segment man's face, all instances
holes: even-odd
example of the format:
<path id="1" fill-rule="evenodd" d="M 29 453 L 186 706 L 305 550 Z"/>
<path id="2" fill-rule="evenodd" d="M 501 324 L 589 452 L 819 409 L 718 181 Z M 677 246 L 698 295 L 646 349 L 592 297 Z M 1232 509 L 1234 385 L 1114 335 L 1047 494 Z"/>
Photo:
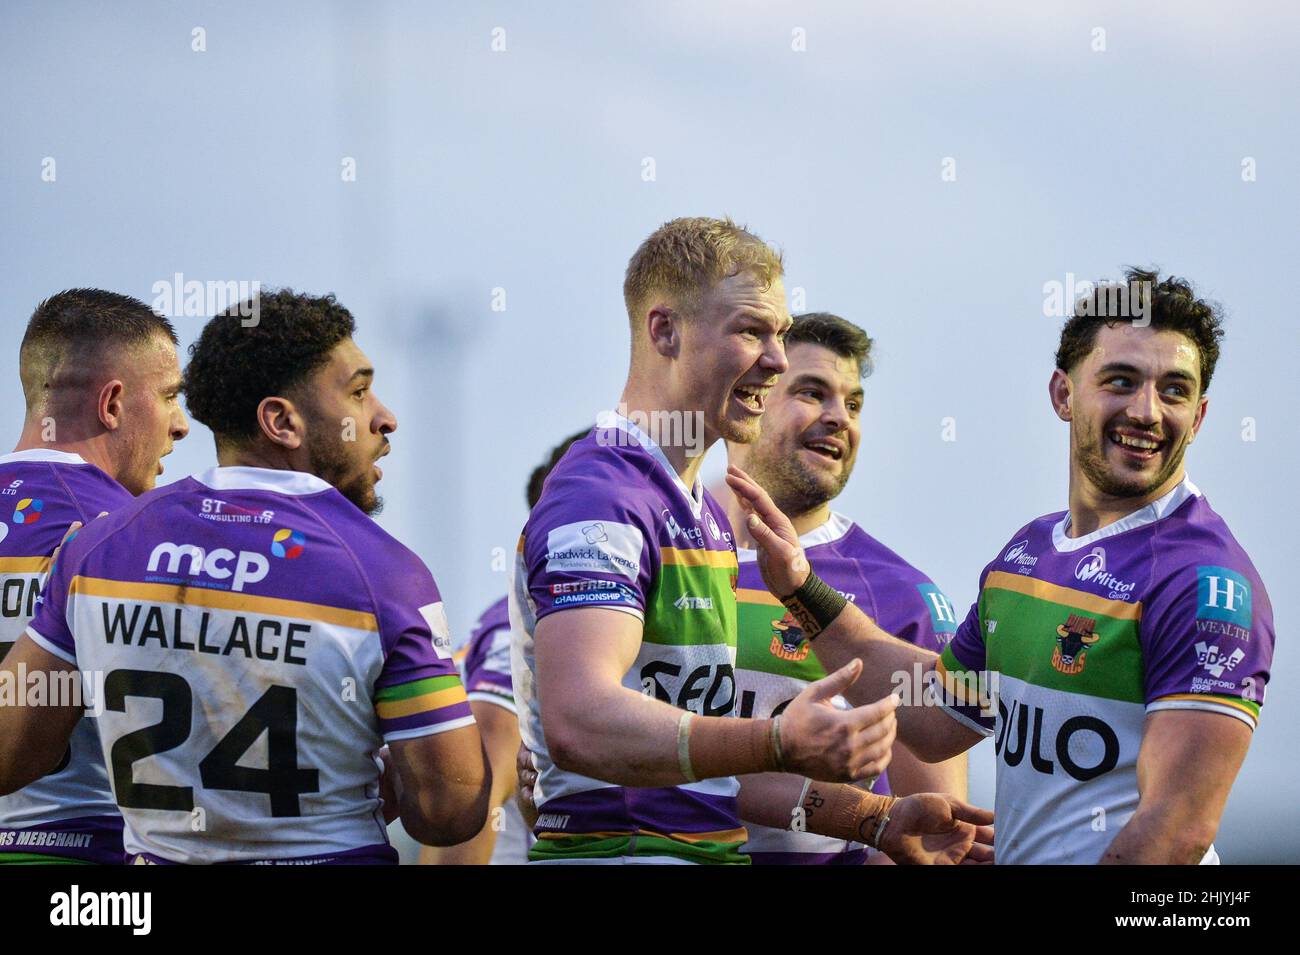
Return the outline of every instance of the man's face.
<path id="1" fill-rule="evenodd" d="M 374 487 L 383 476 L 376 460 L 389 452 L 388 434 L 397 428 L 396 419 L 371 390 L 374 372 L 369 360 L 350 338 L 339 343 L 332 352 L 329 361 L 308 379 L 300 405 L 306 422 L 305 446 L 309 455 L 309 471 L 331 484 L 366 514 L 376 514 L 382 509 L 382 502 Z"/>
<path id="2" fill-rule="evenodd" d="M 784 300 L 784 287 L 779 277 L 765 290 L 751 273 L 742 273 L 719 282 L 704 299 L 697 315 L 683 320 L 678 372 L 688 407 L 702 411 L 705 437 L 710 442 L 719 438 L 746 444 L 757 439 L 769 391 L 786 368 L 783 340 L 791 322 Z"/>
<path id="3" fill-rule="evenodd" d="M 1192 341 L 1178 332 L 1137 327 L 1123 323 L 1099 329 L 1093 350 L 1068 376 L 1058 370 L 1053 381 L 1068 397 L 1068 418 L 1071 422 L 1072 461 L 1079 475 L 1104 495 L 1120 498 L 1157 497 L 1182 478 L 1184 454 L 1203 421 L 1207 400 L 1200 392 L 1198 349 Z"/>
<path id="4" fill-rule="evenodd" d="M 745 459 L 745 467 L 752 477 L 769 492 L 779 507 L 792 517 L 806 513 L 839 495 L 852 473 L 860 438 L 860 414 L 863 396 L 858 362 L 819 345 L 803 342 L 790 346 L 787 353 L 789 367 L 771 393 L 759 436 Z"/>
<path id="5" fill-rule="evenodd" d="M 166 336 L 156 335 L 148 343 L 131 350 L 128 357 L 118 361 L 120 379 L 123 383 L 121 425 L 118 431 L 121 446 L 120 461 L 116 478 L 132 494 L 139 495 L 153 488 L 164 469 L 161 458 L 171 452 L 175 441 L 183 439 L 189 433 L 189 426 L 180 402 L 181 374 L 175 346 Z"/>

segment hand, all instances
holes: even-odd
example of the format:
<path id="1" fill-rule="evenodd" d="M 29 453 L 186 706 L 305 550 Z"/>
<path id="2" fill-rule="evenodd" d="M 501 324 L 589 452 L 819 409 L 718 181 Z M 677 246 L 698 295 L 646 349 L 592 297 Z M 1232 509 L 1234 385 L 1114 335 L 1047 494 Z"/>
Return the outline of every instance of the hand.
<path id="1" fill-rule="evenodd" d="M 59 544 L 52 553 L 50 562 L 49 573 L 52 574 L 56 565 L 62 547 L 75 537 L 80 529 L 83 525 L 81 521 L 73 521 L 69 526 Z M 108 512 L 101 512 L 99 516 L 103 516 Z"/>
<path id="2" fill-rule="evenodd" d="M 538 813 L 535 798 L 534 789 L 538 776 L 533 760 L 533 754 L 522 742 L 516 756 L 516 765 L 518 784 L 518 800 L 522 816 L 530 829 L 535 825 Z"/>
<path id="3" fill-rule="evenodd" d="M 811 569 L 791 522 L 775 504 L 765 490 L 756 483 L 741 469 L 733 465 L 728 467 L 727 482 L 748 515 L 747 529 L 756 544 L 758 568 L 771 594 L 784 598 L 794 593 L 808 579 Z"/>
<path id="4" fill-rule="evenodd" d="M 380 789 L 379 793 L 383 815 L 386 824 L 390 824 L 399 817 L 402 786 L 399 774 L 392 763 L 388 745 L 378 751 L 375 758 L 380 767 Z"/>
<path id="5" fill-rule="evenodd" d="M 905 797 L 894 804 L 879 848 L 898 864 L 989 864 L 993 862 L 993 813 L 944 794 L 924 793 Z"/>
<path id="6" fill-rule="evenodd" d="M 850 782 L 878 775 L 888 766 L 896 731 L 896 698 L 892 693 L 873 703 L 845 710 L 835 707 L 830 701 L 857 680 L 862 670 L 862 662 L 856 659 L 830 675 L 807 686 L 782 713 L 780 729 L 783 760 L 787 771 L 826 781 Z"/>

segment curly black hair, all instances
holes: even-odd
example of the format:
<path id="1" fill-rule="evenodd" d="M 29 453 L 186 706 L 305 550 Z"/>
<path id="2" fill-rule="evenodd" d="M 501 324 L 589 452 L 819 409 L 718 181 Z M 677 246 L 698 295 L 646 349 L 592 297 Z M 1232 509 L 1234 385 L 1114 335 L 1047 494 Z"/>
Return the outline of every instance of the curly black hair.
<path id="1" fill-rule="evenodd" d="M 219 446 L 245 444 L 259 434 L 255 410 L 265 397 L 285 396 L 327 362 L 332 349 L 355 333 L 354 316 L 331 295 L 313 296 L 286 289 L 260 294 L 253 300 L 235 305 L 210 320 L 189 350 L 190 359 L 184 375 L 184 392 L 191 415 L 212 430 Z"/>
<path id="2" fill-rule="evenodd" d="M 1122 286 L 1102 284 L 1076 302 L 1075 313 L 1063 326 L 1055 359 L 1057 368 L 1068 373 L 1092 351 L 1098 331 L 1103 324 L 1112 327 L 1122 322 L 1134 322 L 1138 315 L 1130 300 L 1136 293 L 1142 305 L 1142 316 L 1154 329 L 1171 330 L 1183 334 L 1197 346 L 1200 366 L 1200 392 L 1207 393 L 1220 353 L 1220 343 L 1224 335 L 1221 310 L 1217 305 L 1198 298 L 1188 280 L 1173 276 L 1161 280 L 1157 270 L 1129 267 L 1124 270 L 1129 299 L 1114 293 L 1124 291 Z M 1117 309 L 1119 303 L 1127 303 L 1127 308 Z"/>

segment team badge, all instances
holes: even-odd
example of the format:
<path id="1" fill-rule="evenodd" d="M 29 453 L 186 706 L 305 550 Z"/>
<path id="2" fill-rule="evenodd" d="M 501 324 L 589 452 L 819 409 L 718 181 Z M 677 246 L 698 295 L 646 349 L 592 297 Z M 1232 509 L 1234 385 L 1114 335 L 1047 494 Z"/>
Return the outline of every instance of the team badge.
<path id="1" fill-rule="evenodd" d="M 772 622 L 773 637 L 769 647 L 769 653 L 781 659 L 794 662 L 803 661 L 809 656 L 810 644 L 805 638 L 804 633 L 788 611 L 783 618 Z"/>
<path id="2" fill-rule="evenodd" d="M 271 547 L 272 554 L 277 557 L 287 559 L 296 559 L 303 553 L 306 541 L 305 535 L 299 531 L 286 528 L 275 531 Z"/>
<path id="3" fill-rule="evenodd" d="M 1084 668 L 1086 651 L 1101 638 L 1095 631 L 1096 623 L 1094 619 L 1072 613 L 1065 624 L 1057 626 L 1057 638 L 1051 662 L 1053 667 L 1060 672 L 1070 675 L 1079 674 Z"/>
<path id="4" fill-rule="evenodd" d="M 12 519 L 13 524 L 25 525 L 34 523 L 39 520 L 43 509 L 43 500 L 36 498 L 23 498 L 17 503 Z"/>

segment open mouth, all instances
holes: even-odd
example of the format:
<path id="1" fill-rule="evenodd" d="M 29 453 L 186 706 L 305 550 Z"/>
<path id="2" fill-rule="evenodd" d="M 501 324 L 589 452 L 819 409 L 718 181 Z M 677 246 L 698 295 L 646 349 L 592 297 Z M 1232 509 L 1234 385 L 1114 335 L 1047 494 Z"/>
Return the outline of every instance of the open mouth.
<path id="1" fill-rule="evenodd" d="M 764 404 L 767 389 L 743 386 L 733 389 L 732 395 L 746 410 L 755 415 L 761 415 L 764 410 Z"/>
<path id="2" fill-rule="evenodd" d="M 1151 437 L 1112 430 L 1107 435 L 1109 441 L 1118 447 L 1127 455 L 1138 460 L 1148 460 L 1156 456 L 1165 444 Z"/>
<path id="3" fill-rule="evenodd" d="M 803 443 L 804 448 L 828 460 L 839 461 L 843 458 L 844 451 L 842 447 L 834 442 L 823 440 L 815 440 Z"/>

